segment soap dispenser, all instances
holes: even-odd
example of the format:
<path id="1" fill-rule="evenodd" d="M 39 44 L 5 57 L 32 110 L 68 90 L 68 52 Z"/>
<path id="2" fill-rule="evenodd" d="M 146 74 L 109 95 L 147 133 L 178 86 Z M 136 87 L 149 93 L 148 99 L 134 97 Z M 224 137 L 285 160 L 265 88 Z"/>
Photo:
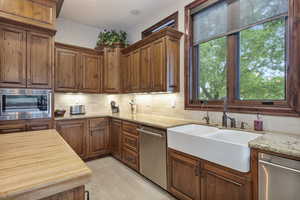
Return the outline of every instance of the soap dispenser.
<path id="1" fill-rule="evenodd" d="M 257 118 L 258 119 L 254 120 L 254 130 L 257 131 L 263 131 L 263 122 L 261 118 L 259 113 L 257 113 Z"/>

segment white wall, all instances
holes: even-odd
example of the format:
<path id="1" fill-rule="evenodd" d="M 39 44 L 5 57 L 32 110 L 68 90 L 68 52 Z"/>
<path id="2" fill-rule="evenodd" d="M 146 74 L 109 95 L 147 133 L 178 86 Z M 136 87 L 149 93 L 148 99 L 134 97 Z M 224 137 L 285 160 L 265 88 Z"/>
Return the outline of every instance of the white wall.
<path id="1" fill-rule="evenodd" d="M 57 33 L 55 37 L 55 41 L 73 45 L 90 48 L 95 48 L 98 35 L 101 30 L 95 27 L 93 27 L 77 23 L 66 19 L 61 18 L 57 18 Z"/>

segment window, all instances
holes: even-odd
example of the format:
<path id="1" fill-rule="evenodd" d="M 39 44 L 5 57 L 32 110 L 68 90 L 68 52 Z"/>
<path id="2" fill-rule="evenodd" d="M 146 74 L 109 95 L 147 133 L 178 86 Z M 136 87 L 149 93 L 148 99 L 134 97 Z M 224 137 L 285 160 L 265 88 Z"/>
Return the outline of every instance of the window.
<path id="1" fill-rule="evenodd" d="M 170 27 L 176 29 L 177 31 L 178 27 L 178 12 L 175 12 L 175 13 L 162 20 L 154 25 L 147 29 L 142 32 L 142 39 L 152 34 L 153 33 L 157 32 L 161 30 L 166 27 Z"/>
<path id="2" fill-rule="evenodd" d="M 185 81 L 186 85 L 185 104 L 186 109 L 205 109 L 219 111 L 223 109 L 223 101 L 227 99 L 229 111 L 236 112 L 274 114 L 299 116 L 300 110 L 300 91 L 297 83 L 300 79 L 299 69 L 300 61 L 296 53 L 300 51 L 300 28 L 291 25 L 297 21 L 295 13 L 299 12 L 300 3 L 295 0 L 197 0 L 186 7 L 186 29 L 188 33 L 186 40 L 186 71 Z M 208 106 L 202 106 L 202 102 L 208 102 Z M 289 5 L 293 5 L 293 7 L 289 12 Z"/>

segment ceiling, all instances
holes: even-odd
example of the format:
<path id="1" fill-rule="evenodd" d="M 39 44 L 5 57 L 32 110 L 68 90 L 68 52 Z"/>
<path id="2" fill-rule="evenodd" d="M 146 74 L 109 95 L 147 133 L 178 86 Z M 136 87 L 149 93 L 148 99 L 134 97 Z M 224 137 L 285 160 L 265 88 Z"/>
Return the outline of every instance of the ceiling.
<path id="1" fill-rule="evenodd" d="M 107 28 L 110 29 L 127 29 L 137 24 L 141 24 L 156 13 L 173 4 L 183 0 L 64 0 L 64 2 L 60 16 L 60 17 L 74 21 L 80 23 L 97 27 L 101 29 Z"/>

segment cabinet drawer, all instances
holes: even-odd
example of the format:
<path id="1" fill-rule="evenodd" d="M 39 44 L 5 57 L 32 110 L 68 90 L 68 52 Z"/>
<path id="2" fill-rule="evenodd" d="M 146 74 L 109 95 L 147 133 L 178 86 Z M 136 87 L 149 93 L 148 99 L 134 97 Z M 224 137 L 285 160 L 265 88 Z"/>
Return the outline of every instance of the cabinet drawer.
<path id="1" fill-rule="evenodd" d="M 138 154 L 133 151 L 130 150 L 126 148 L 123 148 L 122 155 L 122 159 L 125 164 L 134 169 L 138 171 L 139 169 L 139 161 Z"/>
<path id="2" fill-rule="evenodd" d="M 26 125 L 25 123 L 23 124 L 14 124 L 0 125 L 0 134 L 4 134 L 17 132 L 21 132 L 26 131 Z"/>
<path id="3" fill-rule="evenodd" d="M 44 130 L 51 129 L 52 127 L 52 122 L 50 121 L 38 121 L 36 122 L 32 122 L 27 124 L 27 130 L 30 131 L 35 131 Z"/>
<path id="4" fill-rule="evenodd" d="M 138 135 L 138 130 L 137 132 L 138 125 L 134 123 L 123 121 L 122 127 L 123 131 L 125 131 L 130 134 Z"/>
<path id="5" fill-rule="evenodd" d="M 108 122 L 106 118 L 95 118 L 97 119 L 93 119 L 89 120 L 89 123 L 90 129 L 95 129 L 100 127 L 103 126 L 107 125 Z"/>
<path id="6" fill-rule="evenodd" d="M 137 153 L 138 153 L 139 147 L 139 141 L 137 136 L 133 136 L 132 134 L 128 134 L 127 132 L 123 132 L 123 143 L 124 147 L 125 147 L 134 151 Z"/>

